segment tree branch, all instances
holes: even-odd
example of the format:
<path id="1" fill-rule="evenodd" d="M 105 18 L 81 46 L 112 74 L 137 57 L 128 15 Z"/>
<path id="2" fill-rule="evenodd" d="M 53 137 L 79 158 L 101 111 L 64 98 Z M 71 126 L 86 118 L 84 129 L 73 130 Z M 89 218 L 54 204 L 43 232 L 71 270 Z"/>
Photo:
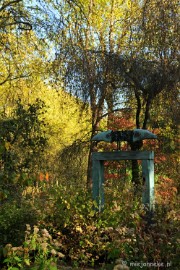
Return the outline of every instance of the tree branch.
<path id="1" fill-rule="evenodd" d="M 9 74 L 6 79 L 4 79 L 1 83 L 0 81 L 0 86 L 7 82 L 7 80 L 8 82 L 11 75 Z"/>
<path id="2" fill-rule="evenodd" d="M 18 25 L 19 23 L 19 29 L 24 30 L 32 30 L 32 26 L 29 22 L 17 21 L 13 21 L 15 22 L 5 24 L 4 27 L 14 25 Z M 21 24 L 24 25 L 29 26 L 27 28 L 25 27 L 20 26 Z"/>
<path id="3" fill-rule="evenodd" d="M 11 74 L 9 74 L 6 79 L 4 79 L 1 83 L 0 81 L 0 86 L 9 81 L 18 80 L 16 79 L 26 78 L 30 76 L 30 74 L 22 75 L 16 77 L 12 77 L 11 79 Z"/>
<path id="4" fill-rule="evenodd" d="M 147 123 L 150 117 L 150 113 L 148 112 L 150 112 L 150 108 L 152 99 L 152 97 L 153 96 L 149 95 L 146 103 L 145 116 L 144 115 L 143 129 L 146 129 L 147 127 Z"/>
<path id="5" fill-rule="evenodd" d="M 116 109 L 114 110 L 113 110 L 102 115 L 97 119 L 99 121 L 103 118 L 111 114 L 112 113 L 117 112 L 123 110 L 121 109 Z"/>
<path id="6" fill-rule="evenodd" d="M 11 1 L 1 6 L 3 7 L 0 8 L 0 12 L 7 8 L 7 7 L 12 5 L 15 4 L 16 4 L 22 1 L 23 0 L 13 0 L 15 1 Z"/>
<path id="7" fill-rule="evenodd" d="M 133 91 L 135 92 L 135 95 L 137 102 L 136 117 L 136 127 L 139 128 L 140 128 L 140 120 L 141 106 L 141 101 L 140 96 L 137 90 Z"/>

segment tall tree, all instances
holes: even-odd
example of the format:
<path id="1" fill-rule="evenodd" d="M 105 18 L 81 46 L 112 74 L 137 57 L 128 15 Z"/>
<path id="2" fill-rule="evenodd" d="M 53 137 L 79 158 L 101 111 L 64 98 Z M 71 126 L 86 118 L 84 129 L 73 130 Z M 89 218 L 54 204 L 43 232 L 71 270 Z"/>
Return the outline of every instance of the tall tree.
<path id="1" fill-rule="evenodd" d="M 136 102 L 136 127 L 145 129 L 148 128 L 151 113 L 153 109 L 153 101 L 158 98 L 160 94 L 164 93 L 164 97 L 169 92 L 177 91 L 180 72 L 179 65 L 179 51 L 177 46 L 179 37 L 178 30 L 178 1 L 156 1 L 150 0 L 142 2 L 141 11 L 140 13 L 135 13 L 129 17 L 134 20 L 130 25 L 129 31 L 130 35 L 128 50 L 125 56 L 120 58 L 119 54 L 115 56 L 116 60 L 114 60 L 116 64 L 115 71 L 123 74 L 126 87 L 128 91 L 132 91 Z M 133 178 L 136 183 L 139 183 L 139 178 L 137 168 L 137 163 L 133 161 L 133 170 L 134 176 Z M 137 150 L 141 148 L 142 144 L 132 144 L 131 147 L 133 150 Z M 130 3 L 130 11 L 133 10 L 134 1 Z"/>
<path id="2" fill-rule="evenodd" d="M 65 86 L 74 94 L 81 98 L 90 105 L 92 113 L 92 137 L 99 128 L 99 124 L 106 104 L 110 113 L 114 108 L 115 102 L 114 95 L 116 89 L 114 86 L 117 79 L 112 71 L 112 67 L 109 56 L 113 53 L 123 51 L 122 46 L 126 37 L 126 31 L 123 30 L 123 22 L 122 18 L 125 17 L 126 7 L 121 0 L 99 1 L 95 1 L 91 0 L 87 1 L 80 0 L 78 1 L 64 1 L 63 3 L 60 1 L 52 2 L 56 11 L 55 14 L 60 23 L 58 24 L 59 28 L 54 27 L 58 33 L 56 36 L 58 49 L 54 63 L 54 70 L 57 70 L 57 66 L 60 62 L 60 69 L 56 74 L 61 77 L 65 77 Z M 91 141 L 90 146 L 88 172 L 88 183 L 90 182 L 91 174 L 91 153 L 94 149 L 94 145 Z M 64 68 L 62 68 L 62 64 L 64 61 Z"/>
<path id="3" fill-rule="evenodd" d="M 178 30 L 178 1 L 176 0 L 170 2 L 166 1 L 143 1 L 141 12 L 138 23 L 134 32 L 135 40 L 132 39 L 131 44 L 131 51 L 133 58 L 130 58 L 131 64 L 128 63 L 128 71 L 126 68 L 126 74 L 131 85 L 134 86 L 134 91 L 138 106 L 136 117 L 136 124 L 138 128 L 141 124 L 142 128 L 147 128 L 148 121 L 150 117 L 150 110 L 153 100 L 163 91 L 173 91 L 174 88 L 177 88 L 177 84 L 179 76 L 179 51 L 177 46 L 179 37 Z M 144 103 L 144 119 L 140 120 L 140 116 L 143 103 Z M 139 43 L 138 47 L 136 40 L 138 37 Z"/>
<path id="4" fill-rule="evenodd" d="M 178 53 L 176 44 L 178 39 L 177 29 L 177 0 L 174 0 L 169 3 L 165 0 L 161 1 L 150 0 L 144 1 L 135 0 L 126 2 L 118 0 L 108 0 L 89 1 L 79 0 L 75 1 L 67 0 L 63 1 L 44 1 L 39 1 L 39 3 L 45 2 L 45 6 L 48 10 L 47 17 L 52 18 L 54 24 L 50 27 L 49 36 L 52 43 L 55 47 L 56 52 L 52 67 L 56 75 L 61 79 L 63 78 L 67 89 L 90 104 L 92 112 L 92 135 L 98 130 L 100 121 L 106 106 L 110 113 L 115 107 L 115 97 L 117 97 L 117 93 L 122 94 L 124 99 L 130 97 L 136 102 L 136 113 L 135 117 L 136 127 L 141 128 L 147 128 L 153 101 L 164 91 L 169 91 L 177 86 L 179 68 L 178 63 Z M 133 144 L 131 146 L 133 150 L 140 149 L 141 145 Z M 88 184 L 90 179 L 91 164 L 89 161 L 88 172 Z M 94 147 L 91 142 L 90 147 L 89 160 Z M 155 13 L 156 21 L 154 18 Z"/>
<path id="5" fill-rule="evenodd" d="M 0 50 L 1 54 L 0 61 L 1 66 L 0 85 L 2 85 L 8 81 L 18 79 L 16 78 L 27 76 L 26 72 L 24 72 L 20 69 L 20 65 L 18 65 L 17 60 L 19 51 L 19 47 L 21 47 L 20 34 L 21 36 L 23 31 L 28 31 L 32 29 L 28 14 L 25 10 L 22 0 L 9 1 L 1 1 L 0 10 Z M 15 66 L 12 72 L 12 67 L 13 63 Z"/>

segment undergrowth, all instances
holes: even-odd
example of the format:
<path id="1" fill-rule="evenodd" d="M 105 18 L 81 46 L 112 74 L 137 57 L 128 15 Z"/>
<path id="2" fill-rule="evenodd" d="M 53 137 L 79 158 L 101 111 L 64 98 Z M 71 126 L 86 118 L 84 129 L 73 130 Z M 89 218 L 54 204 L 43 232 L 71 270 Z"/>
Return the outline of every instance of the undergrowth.
<path id="1" fill-rule="evenodd" d="M 0 256 L 1 262 L 0 269 L 6 270 L 27 269 L 35 270 L 40 269 L 54 270 L 59 269 L 60 265 L 66 264 L 76 267 L 83 267 L 88 266 L 101 269 L 113 269 L 116 259 L 122 259 L 130 269 L 140 269 L 134 262 L 143 262 L 143 269 L 149 269 L 147 263 L 155 263 L 160 262 L 164 267 L 169 262 L 173 269 L 178 269 L 179 257 L 178 259 L 180 239 L 178 233 L 179 224 L 178 199 L 175 194 L 164 204 L 157 201 L 153 215 L 149 216 L 141 203 L 141 197 L 134 196 L 133 186 L 129 183 L 122 187 L 118 186 L 115 188 L 106 188 L 106 203 L 103 211 L 100 213 L 96 211 L 97 207 L 96 203 L 92 201 L 91 196 L 86 190 L 71 186 L 66 187 L 62 186 L 44 186 L 40 188 L 32 188 L 28 187 L 22 194 L 22 198 L 21 202 L 14 200 L 13 205 L 7 200 L 2 203 L 0 207 L 0 219 L 1 243 Z"/>

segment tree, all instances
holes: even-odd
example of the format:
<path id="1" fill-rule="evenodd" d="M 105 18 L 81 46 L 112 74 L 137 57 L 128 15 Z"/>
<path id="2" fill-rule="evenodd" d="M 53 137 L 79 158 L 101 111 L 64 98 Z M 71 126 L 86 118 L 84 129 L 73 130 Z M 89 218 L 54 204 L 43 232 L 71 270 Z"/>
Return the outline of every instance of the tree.
<path id="1" fill-rule="evenodd" d="M 27 75 L 22 69 L 17 61 L 18 56 L 17 53 L 20 48 L 22 44 L 19 40 L 20 37 L 24 31 L 30 31 L 32 28 L 28 15 L 24 8 L 23 1 L 21 0 L 8 1 L 4 0 L 5 1 L 1 1 L 0 12 L 0 41 L 1 39 L 0 46 L 0 53 L 1 51 L 0 63 L 3 67 L 2 71 L 0 75 L 0 86 L 9 81 L 17 79 L 17 78 L 26 77 Z M 13 65 L 16 67 L 12 70 Z"/>
<path id="2" fill-rule="evenodd" d="M 178 3 L 176 0 L 169 3 L 166 1 L 151 1 L 144 1 L 142 7 L 141 16 L 137 27 L 138 29 L 137 33 L 134 33 L 135 37 L 138 37 L 139 41 L 139 46 L 136 45 L 136 40 L 131 42 L 133 58 L 130 58 L 131 64 L 128 63 L 128 72 L 126 68 L 126 72 L 129 82 L 135 86 L 134 91 L 138 106 L 137 110 L 136 121 L 137 127 L 142 125 L 142 128 L 147 128 L 148 121 L 150 116 L 150 108 L 153 101 L 162 91 L 173 91 L 173 89 L 177 88 L 177 84 L 179 75 L 179 54 L 177 46 L 178 38 L 177 24 L 178 22 L 177 18 L 178 14 Z M 141 125 L 140 116 L 142 104 L 144 102 L 144 117 L 143 122 Z M 156 20 L 154 20 L 154 16 L 156 16 Z"/>
<path id="3" fill-rule="evenodd" d="M 44 124 L 43 120 L 40 120 L 39 117 L 42 112 L 44 106 L 43 102 L 37 99 L 35 103 L 27 106 L 22 105 L 20 99 L 17 103 L 17 106 L 11 118 L 3 119 L 0 122 L 0 127 L 1 159 L 1 175 L 4 183 L 10 183 L 19 181 L 23 181 L 23 176 L 30 173 L 34 170 L 34 165 L 39 166 L 41 157 L 46 145 L 47 140 L 44 134 L 43 128 Z"/>
<path id="4" fill-rule="evenodd" d="M 24 7 L 23 0 L 3 0 L 1 1 L 0 12 L 0 29 L 6 31 L 9 27 L 13 26 L 17 26 L 19 29 L 24 30 L 31 30 L 32 28 L 31 21 L 30 23 L 29 17 L 25 11 Z"/>
<path id="5" fill-rule="evenodd" d="M 125 3 L 119 0 L 99 1 L 85 1 L 81 0 L 75 1 L 47 1 L 43 2 L 39 1 L 39 6 L 43 4 L 44 10 L 48 10 L 46 18 L 47 27 L 50 31 L 48 37 L 57 48 L 54 61 L 52 61 L 52 67 L 56 77 L 55 84 L 60 77 L 60 84 L 64 79 L 64 84 L 67 90 L 90 104 L 92 115 L 91 125 L 92 127 L 92 137 L 98 129 L 106 107 L 109 115 L 114 109 L 118 109 L 116 105 L 115 98 L 122 96 L 121 100 L 129 102 L 130 99 L 136 102 L 135 124 L 137 128 L 148 128 L 151 109 L 154 101 L 162 91 L 167 91 L 170 87 L 175 88 L 177 84 L 178 74 L 178 53 L 176 44 L 178 39 L 177 30 L 177 0 L 167 3 L 167 1 L 128 1 Z M 94 145 L 90 143 L 88 174 L 88 183 L 90 182 L 91 162 L 90 163 L 91 152 L 95 150 Z M 131 144 L 133 150 L 141 149 L 142 144 Z M 49 26 L 50 17 L 53 21 L 53 26 Z M 155 13 L 157 20 L 154 20 Z"/>
<path id="6" fill-rule="evenodd" d="M 40 23 L 40 13 L 43 9 L 43 32 L 34 37 L 36 38 L 39 46 L 43 43 L 54 46 L 52 53 L 48 58 L 43 52 L 43 50 L 35 50 L 32 54 L 36 62 L 37 51 L 42 51 L 42 54 L 39 53 L 39 62 L 36 70 L 42 75 L 42 70 L 38 69 L 39 64 L 48 59 L 48 73 L 49 77 L 46 83 L 62 84 L 70 92 L 83 100 L 83 107 L 90 106 L 92 115 L 91 119 L 92 135 L 99 130 L 100 122 L 104 115 L 110 115 L 110 113 L 124 106 L 125 102 L 132 104 L 131 100 L 136 103 L 135 124 L 138 128 L 147 128 L 149 123 L 151 110 L 155 100 L 164 90 L 165 93 L 170 86 L 175 89 L 177 85 L 178 75 L 178 52 L 174 40 L 177 42 L 178 37 L 177 32 L 177 0 L 171 1 L 170 5 L 165 1 L 129 1 L 125 2 L 118 0 L 100 1 L 86 1 L 82 0 L 74 1 L 39 1 L 32 4 L 28 10 L 31 15 L 32 22 Z M 90 183 L 91 161 L 91 152 L 95 150 L 93 143 L 91 141 L 90 146 L 88 172 L 88 184 Z M 28 9 L 21 1 L 11 1 L 10 5 L 18 4 L 24 12 Z M 141 145 L 132 144 L 131 146 L 133 150 L 140 149 Z M 7 69 L 2 81 L 7 78 L 10 70 Z M 25 62 L 19 67 L 23 67 L 23 72 L 25 72 Z M 158 20 L 152 19 L 155 13 Z M 44 30 L 48 30 L 48 33 L 45 37 Z M 4 6 L 3 11 L 7 9 L 9 5 Z M 36 17 L 33 10 L 38 11 Z M 166 29 L 171 29 L 166 35 Z M 15 68 L 16 72 L 21 69 Z M 154 35 L 153 29 L 156 30 Z"/>
<path id="7" fill-rule="evenodd" d="M 40 31 L 38 37 L 39 24 L 43 25 L 38 16 L 35 16 L 35 12 L 39 11 L 38 7 L 31 2 L 27 5 L 26 1 L 20 0 L 2 0 L 0 6 L 0 64 L 1 68 L 0 79 L 0 87 L 6 84 L 10 90 L 11 86 L 11 83 L 17 81 L 22 81 L 35 75 L 39 77 L 40 73 L 43 81 L 46 73 L 47 75 L 48 64 L 45 65 L 44 63 L 47 59 L 49 53 L 46 54 L 44 49 L 47 48 L 47 44 L 40 34 Z M 44 67 L 46 67 L 46 72 L 44 72 Z"/>
<path id="8" fill-rule="evenodd" d="M 80 0 L 75 2 L 71 1 L 57 2 L 50 2 L 56 10 L 54 18 L 56 17 L 58 11 L 58 22 L 60 20 L 59 28 L 54 27 L 56 30 L 56 40 L 58 50 L 56 54 L 56 58 L 53 66 L 57 76 L 64 77 L 64 82 L 66 86 L 66 89 L 70 90 L 73 94 L 81 98 L 90 105 L 92 116 L 91 121 L 92 131 L 91 138 L 97 130 L 98 131 L 100 123 L 106 103 L 108 108 L 108 112 L 114 111 L 115 99 L 115 91 L 117 90 L 114 86 L 117 79 L 111 71 L 112 67 L 109 56 L 113 53 L 122 51 L 122 46 L 126 37 L 126 33 L 122 26 L 126 11 L 126 8 L 120 0 L 100 1 L 84 1 Z M 94 149 L 94 144 L 90 141 L 89 162 L 87 176 L 89 185 L 91 177 L 91 153 Z M 50 36 L 52 38 L 52 32 Z"/>
<path id="9" fill-rule="evenodd" d="M 116 56 L 119 73 L 124 75 L 126 88 L 133 91 L 137 106 L 136 111 L 136 127 L 145 129 L 148 128 L 151 112 L 153 108 L 153 101 L 159 97 L 161 93 L 164 93 L 164 97 L 169 91 L 173 92 L 177 92 L 179 76 L 179 54 L 177 46 L 178 38 L 177 24 L 178 8 L 178 4 L 176 0 L 170 3 L 166 1 L 155 1 L 144 1 L 142 5 L 141 16 L 135 18 L 136 25 L 131 24 L 131 29 L 134 29 L 132 33 L 133 34 L 130 40 L 131 49 L 129 48 L 129 52 L 126 57 L 122 57 Z M 137 184 L 139 181 L 139 177 L 137 172 L 137 162 L 133 168 L 134 176 L 133 178 Z M 140 149 L 141 145 L 132 144 L 131 147 L 134 150 Z M 139 40 L 139 45 L 137 44 L 137 40 Z M 154 16 L 156 16 L 156 20 L 154 20 Z"/>

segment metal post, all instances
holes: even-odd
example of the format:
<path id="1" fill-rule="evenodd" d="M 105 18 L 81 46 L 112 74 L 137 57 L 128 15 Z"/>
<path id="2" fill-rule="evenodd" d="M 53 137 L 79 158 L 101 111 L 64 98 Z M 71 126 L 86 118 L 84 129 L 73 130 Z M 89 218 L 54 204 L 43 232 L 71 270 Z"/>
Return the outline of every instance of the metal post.
<path id="1" fill-rule="evenodd" d="M 154 160 L 152 159 L 148 160 L 143 160 L 142 163 L 142 171 L 144 182 L 143 192 L 142 197 L 142 203 L 146 206 L 148 206 L 150 211 L 153 211 L 154 207 Z"/>
<path id="2" fill-rule="evenodd" d="M 100 213 L 104 206 L 104 163 L 103 161 L 94 159 L 93 162 L 93 168 L 92 172 L 93 186 L 92 190 L 93 194 L 93 199 L 96 201 L 98 210 Z"/>

